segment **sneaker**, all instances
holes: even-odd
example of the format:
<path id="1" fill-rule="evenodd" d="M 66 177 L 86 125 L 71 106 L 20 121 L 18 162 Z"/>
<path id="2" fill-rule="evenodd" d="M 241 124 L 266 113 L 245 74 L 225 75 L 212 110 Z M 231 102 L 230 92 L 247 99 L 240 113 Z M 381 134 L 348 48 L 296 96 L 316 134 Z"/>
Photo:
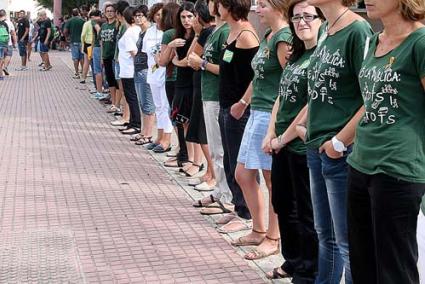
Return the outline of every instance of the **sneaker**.
<path id="1" fill-rule="evenodd" d="M 42 63 L 38 64 L 38 67 L 42 67 L 44 64 L 44 62 L 40 62 Z"/>
<path id="2" fill-rule="evenodd" d="M 121 120 L 114 120 L 116 121 L 112 121 L 111 124 L 113 126 L 126 126 L 127 123 L 128 125 L 128 122 Z"/>
<path id="3" fill-rule="evenodd" d="M 21 71 L 25 71 L 29 70 L 29 67 L 25 66 L 23 66 L 21 70 Z"/>
<path id="4" fill-rule="evenodd" d="M 98 100 L 102 100 L 101 99 L 107 98 L 107 94 L 102 94 L 104 93 L 95 92 L 97 93 L 93 96 Z"/>
<path id="5" fill-rule="evenodd" d="M 119 111 L 119 110 L 115 105 L 111 105 L 111 106 L 112 107 L 108 108 L 107 113 L 113 113 Z"/>
<path id="6" fill-rule="evenodd" d="M 72 78 L 75 79 L 80 79 L 80 75 L 77 73 L 76 72 Z"/>
<path id="7" fill-rule="evenodd" d="M 83 80 L 79 82 L 82 84 L 85 84 L 86 82 L 87 81 Z"/>
<path id="8" fill-rule="evenodd" d="M 7 68 L 3 68 L 3 71 L 6 76 L 9 76 L 11 74 L 9 73 Z"/>
<path id="9" fill-rule="evenodd" d="M 28 67 L 24 66 L 19 67 L 15 68 L 15 71 L 24 71 L 28 70 Z"/>

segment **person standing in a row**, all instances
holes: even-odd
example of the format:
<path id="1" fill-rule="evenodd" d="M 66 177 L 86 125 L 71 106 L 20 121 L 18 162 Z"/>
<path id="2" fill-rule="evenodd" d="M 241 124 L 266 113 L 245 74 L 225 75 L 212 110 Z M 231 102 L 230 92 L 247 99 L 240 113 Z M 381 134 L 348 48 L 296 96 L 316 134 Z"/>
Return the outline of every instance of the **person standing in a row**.
<path id="1" fill-rule="evenodd" d="M 21 58 L 21 67 L 17 68 L 17 71 L 24 71 L 28 70 L 27 63 L 27 47 L 28 43 L 30 26 L 29 21 L 25 13 L 25 11 L 21 10 L 18 15 L 19 19 L 17 25 L 17 35 L 19 54 Z"/>

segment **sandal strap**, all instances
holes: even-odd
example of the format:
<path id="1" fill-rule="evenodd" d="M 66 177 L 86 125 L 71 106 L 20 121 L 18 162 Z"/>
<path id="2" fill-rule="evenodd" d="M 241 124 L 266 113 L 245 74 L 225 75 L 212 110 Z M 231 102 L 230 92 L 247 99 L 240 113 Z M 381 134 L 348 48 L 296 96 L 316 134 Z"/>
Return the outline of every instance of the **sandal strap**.
<path id="1" fill-rule="evenodd" d="M 272 241 L 276 241 L 276 242 L 280 240 L 280 238 L 275 239 L 270 237 L 266 235 L 265 238 L 267 238 L 267 239 Z"/>
<path id="2" fill-rule="evenodd" d="M 253 232 L 260 234 L 267 234 L 267 232 L 257 231 L 259 230 L 252 229 Z M 267 239 L 267 236 L 266 237 Z"/>
<path id="3" fill-rule="evenodd" d="M 212 203 L 216 202 L 216 201 L 213 196 L 212 194 L 209 196 Z"/>

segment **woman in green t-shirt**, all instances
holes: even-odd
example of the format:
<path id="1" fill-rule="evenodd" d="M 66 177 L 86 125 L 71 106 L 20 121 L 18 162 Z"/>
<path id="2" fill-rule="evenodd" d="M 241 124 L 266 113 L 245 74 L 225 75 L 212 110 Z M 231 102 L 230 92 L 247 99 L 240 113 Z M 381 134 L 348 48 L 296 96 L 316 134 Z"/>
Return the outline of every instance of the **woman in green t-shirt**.
<path id="1" fill-rule="evenodd" d="M 279 253 L 279 230 L 277 217 L 272 206 L 268 205 L 268 227 L 265 222 L 266 202 L 270 204 L 271 190 L 271 156 L 263 152 L 262 147 L 263 140 L 266 135 L 274 102 L 278 94 L 280 76 L 283 68 L 286 64 L 292 40 L 292 36 L 287 19 L 287 11 L 288 5 L 287 1 L 267 0 L 259 0 L 257 4 L 257 12 L 262 23 L 270 27 L 260 45 L 258 50 L 251 62 L 251 66 L 254 72 L 254 77 L 244 95 L 231 109 L 231 115 L 237 119 L 242 116 L 249 102 L 251 112 L 247 123 L 245 127 L 237 159 L 235 178 L 241 188 L 252 217 L 253 227 L 251 232 L 232 243 L 237 246 L 258 245 L 256 249 L 245 255 L 245 258 L 251 260 L 263 258 L 270 255 Z M 265 201 L 257 180 L 260 169 L 269 192 L 269 198 Z"/>
<path id="2" fill-rule="evenodd" d="M 348 166 L 346 162 L 346 158 L 351 149 L 355 126 L 363 112 L 361 94 L 358 83 L 358 75 L 364 56 L 365 43 L 373 35 L 369 24 L 360 16 L 348 8 L 357 1 L 349 0 L 308 0 L 308 3 L 321 9 L 327 21 L 322 25 L 317 47 L 310 58 L 308 74 L 308 106 L 306 143 L 307 149 L 307 159 L 310 175 L 310 183 L 315 225 L 319 240 L 319 269 L 317 279 L 318 283 L 339 283 L 345 269 L 345 284 L 352 284 L 349 260 L 349 251 L 347 227 L 347 208 L 346 204 L 347 192 L 347 176 Z"/>
<path id="3" fill-rule="evenodd" d="M 289 5 L 288 13 L 292 34 L 294 34 L 291 55 L 280 79 L 279 95 L 274 105 L 267 136 L 263 144 L 265 153 L 273 153 L 272 168 L 272 203 L 274 210 L 278 216 L 280 232 L 282 243 L 281 251 L 285 260 L 283 264 L 266 275 L 271 279 L 291 277 L 294 283 L 314 283 L 318 267 L 318 241 L 315 229 L 309 183 L 309 174 L 306 156 L 306 147 L 303 141 L 297 136 L 296 125 L 305 113 L 306 109 L 308 89 L 307 80 L 307 72 L 311 55 L 315 49 L 317 42 L 318 32 L 324 16 L 319 9 L 308 4 L 306 0 L 292 0 Z"/>
<path id="4" fill-rule="evenodd" d="M 383 1 L 371 0 L 366 2 L 367 13 L 370 18 L 382 20 L 384 30 L 372 37 L 366 58 L 359 73 L 359 81 L 364 103 L 365 112 L 357 127 L 353 151 L 348 160 L 350 165 L 348 183 L 348 222 L 352 276 L 355 283 L 413 283 L 420 283 L 417 267 L 418 253 L 416 238 L 417 217 L 420 209 L 421 199 L 425 190 L 425 27 L 420 21 L 425 18 L 425 2 L 421 0 L 389 0 Z"/>

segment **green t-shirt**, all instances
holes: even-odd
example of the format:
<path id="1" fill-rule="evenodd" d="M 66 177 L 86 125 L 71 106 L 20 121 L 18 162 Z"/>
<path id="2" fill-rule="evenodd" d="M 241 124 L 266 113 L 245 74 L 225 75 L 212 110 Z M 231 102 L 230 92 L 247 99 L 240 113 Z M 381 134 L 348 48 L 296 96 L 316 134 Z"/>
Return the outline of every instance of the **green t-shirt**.
<path id="1" fill-rule="evenodd" d="M 342 129 L 347 124 L 363 104 L 361 93 L 358 81 L 358 74 L 363 61 L 366 41 L 372 37 L 372 31 L 370 25 L 365 21 L 356 21 L 333 35 L 328 36 L 324 31 L 319 39 L 317 47 L 312 55 L 308 73 L 308 114 L 306 144 L 308 148 L 318 148 L 326 141 L 330 139 Z M 321 28 L 322 32 L 328 23 L 324 23 Z"/>
<path id="2" fill-rule="evenodd" d="M 69 32 L 70 38 L 70 42 L 73 43 L 80 43 L 81 41 L 81 35 L 83 26 L 85 22 L 81 17 L 72 17 L 72 18 L 68 20 L 65 24 L 64 28 L 68 30 Z"/>
<path id="3" fill-rule="evenodd" d="M 215 64 L 219 64 L 219 60 L 220 54 L 229 34 L 229 28 L 228 24 L 224 24 L 216 30 L 211 34 L 209 36 L 205 44 L 203 58 L 210 63 Z M 218 101 L 219 99 L 218 93 L 219 89 L 219 76 L 212 73 L 208 71 L 202 71 L 201 75 L 202 89 L 202 101 Z"/>
<path id="4" fill-rule="evenodd" d="M 111 23 L 104 23 L 101 27 L 100 36 L 102 43 L 102 58 L 105 59 L 113 59 L 114 57 L 116 42 L 116 21 L 115 21 Z"/>
<path id="5" fill-rule="evenodd" d="M 127 28 L 126 27 L 124 24 L 121 24 L 119 27 L 118 34 L 117 32 L 116 38 L 116 42 L 118 43 L 119 39 L 123 36 Z M 118 59 L 119 50 L 118 48 L 118 44 L 116 44 L 115 45 L 115 51 L 114 58 L 116 62 Z"/>
<path id="6" fill-rule="evenodd" d="M 366 174 L 375 174 L 382 173 L 403 180 L 414 183 L 425 183 L 425 92 L 421 80 L 425 75 L 425 28 L 420 28 L 411 34 L 397 47 L 384 56 L 376 57 L 375 53 L 378 40 L 378 34 L 371 41 L 368 56 L 365 60 L 359 74 L 359 80 L 366 112 L 362 120 L 358 124 L 353 152 L 349 157 L 348 162 L 356 169 Z"/>
<path id="7" fill-rule="evenodd" d="M 95 26 L 97 23 L 97 22 L 93 20 L 91 21 L 92 25 L 94 40 L 94 47 L 100 47 L 100 37 L 95 28 Z"/>
<path id="8" fill-rule="evenodd" d="M 174 41 L 176 30 L 174 29 L 169 29 L 163 33 L 163 35 L 161 43 L 163 45 L 168 45 L 173 39 Z M 173 66 L 172 65 L 172 70 L 170 70 L 171 67 L 167 66 L 167 72 L 166 81 L 176 81 L 177 77 L 177 68 L 176 68 Z"/>
<path id="9" fill-rule="evenodd" d="M 307 82 L 307 69 L 310 63 L 310 57 L 314 50 L 315 49 L 309 49 L 299 58 L 293 62 L 289 62 L 284 69 L 281 77 L 278 96 L 279 102 L 279 108 L 276 117 L 275 129 L 276 135 L 280 135 L 285 132 L 290 125 L 307 102 L 308 89 Z M 306 147 L 304 143 L 300 138 L 296 138 L 287 145 L 287 149 L 298 154 L 305 154 L 306 151 Z"/>
<path id="10" fill-rule="evenodd" d="M 252 82 L 253 86 L 253 93 L 251 101 L 251 109 L 260 111 L 271 112 L 276 99 L 278 95 L 279 81 L 282 71 L 282 67 L 279 61 L 277 51 L 278 43 L 283 42 L 290 44 L 292 43 L 292 35 L 289 27 L 285 27 L 277 32 L 267 41 L 267 37 L 271 33 L 271 29 L 267 31 L 264 38 L 261 42 L 258 50 L 251 63 L 252 68 L 254 71 L 254 77 Z"/>

